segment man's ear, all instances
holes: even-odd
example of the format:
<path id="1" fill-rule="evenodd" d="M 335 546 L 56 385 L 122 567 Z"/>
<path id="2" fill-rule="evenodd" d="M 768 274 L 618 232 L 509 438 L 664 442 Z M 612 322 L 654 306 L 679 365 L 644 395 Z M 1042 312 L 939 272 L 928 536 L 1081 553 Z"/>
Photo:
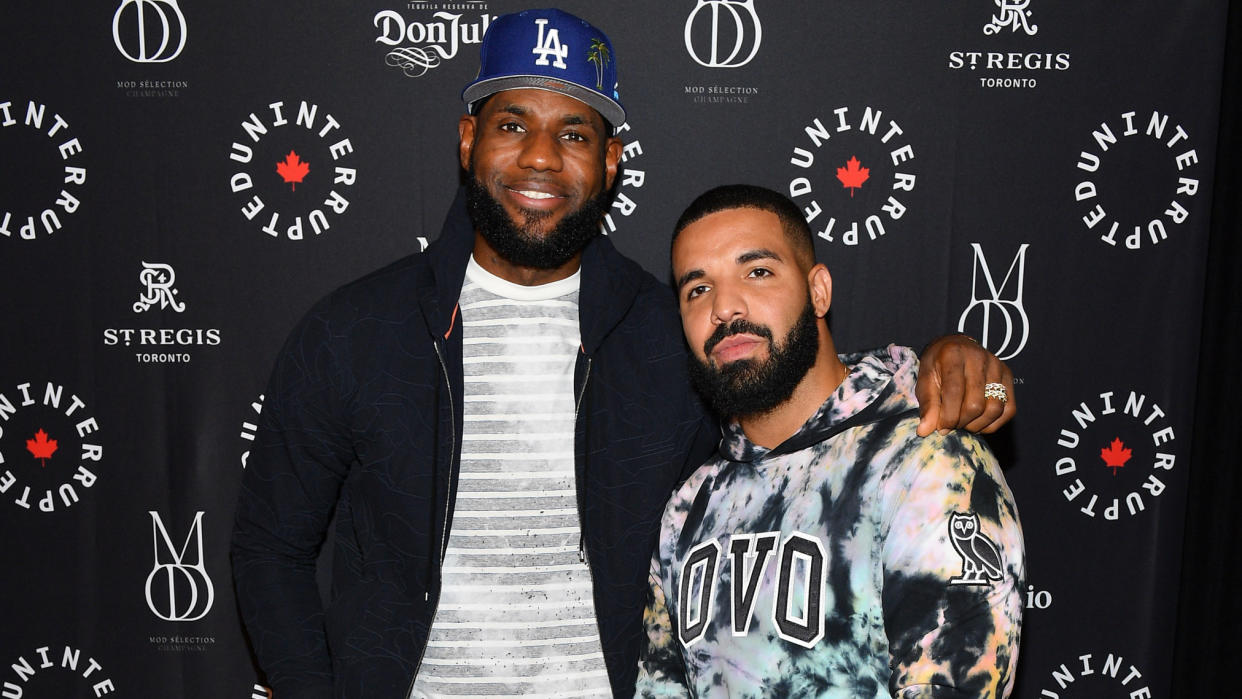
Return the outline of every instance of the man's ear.
<path id="1" fill-rule="evenodd" d="M 461 167 L 464 171 L 469 169 L 470 158 L 474 141 L 476 125 L 476 116 L 467 114 L 462 116 L 459 121 L 458 129 L 459 133 L 459 158 Z"/>
<path id="2" fill-rule="evenodd" d="M 821 318 L 826 315 L 831 305 L 832 293 L 832 280 L 829 272 L 825 265 L 817 262 L 808 273 L 808 284 L 812 303 L 816 316 Z"/>
<path id="3" fill-rule="evenodd" d="M 618 137 L 609 137 L 606 143 L 604 156 L 605 170 L 606 178 L 605 176 L 604 191 L 607 191 L 611 189 L 617 173 L 623 152 L 623 145 L 622 140 Z"/>

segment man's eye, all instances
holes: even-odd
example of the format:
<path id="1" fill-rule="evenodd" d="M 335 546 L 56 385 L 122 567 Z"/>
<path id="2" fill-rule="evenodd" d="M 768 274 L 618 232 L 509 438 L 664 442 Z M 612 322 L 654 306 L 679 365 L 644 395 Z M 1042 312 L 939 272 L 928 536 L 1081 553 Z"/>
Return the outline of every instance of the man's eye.
<path id="1" fill-rule="evenodd" d="M 522 126 L 513 122 L 505 122 L 500 125 L 499 130 L 512 133 L 520 133 L 524 131 Z"/>
<path id="2" fill-rule="evenodd" d="M 710 288 L 706 285 L 698 285 L 689 289 L 687 293 L 687 299 L 693 299 L 705 292 Z"/>
<path id="3" fill-rule="evenodd" d="M 772 272 L 766 268 L 758 267 L 751 270 L 748 276 L 761 278 L 764 277 L 772 276 Z"/>
<path id="4" fill-rule="evenodd" d="M 586 142 L 587 138 L 581 134 L 577 132 L 567 132 L 561 137 L 569 141 L 582 142 Z"/>

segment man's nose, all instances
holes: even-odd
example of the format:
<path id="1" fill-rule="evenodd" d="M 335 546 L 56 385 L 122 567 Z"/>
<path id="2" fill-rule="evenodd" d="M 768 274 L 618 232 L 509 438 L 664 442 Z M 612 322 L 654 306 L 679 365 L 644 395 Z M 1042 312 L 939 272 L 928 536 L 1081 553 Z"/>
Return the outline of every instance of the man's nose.
<path id="1" fill-rule="evenodd" d="M 714 324 L 727 324 L 738 318 L 745 317 L 747 313 L 747 307 L 744 296 L 731 285 L 717 285 L 713 298 L 712 317 Z"/>
<path id="2" fill-rule="evenodd" d="M 526 139 L 524 139 L 517 163 L 519 167 L 540 171 L 559 171 L 563 163 L 560 151 L 560 143 L 554 134 L 544 131 L 536 130 L 529 133 Z"/>

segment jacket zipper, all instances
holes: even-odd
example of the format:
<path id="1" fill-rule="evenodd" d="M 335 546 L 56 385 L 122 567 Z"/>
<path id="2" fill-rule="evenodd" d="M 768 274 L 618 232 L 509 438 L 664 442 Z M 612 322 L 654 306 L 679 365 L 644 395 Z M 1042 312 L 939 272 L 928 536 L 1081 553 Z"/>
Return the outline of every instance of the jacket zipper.
<path id="1" fill-rule="evenodd" d="M 583 492 L 577 483 L 575 483 L 577 494 L 577 505 L 579 517 L 580 536 L 578 553 L 580 561 L 586 565 L 591 581 L 592 603 L 596 616 L 595 620 L 597 633 L 601 643 L 601 652 L 603 638 L 599 620 L 598 611 L 595 605 L 595 583 L 596 577 L 590 560 L 585 547 L 585 515 L 583 505 Z M 575 426 L 580 414 L 581 406 L 589 380 L 592 361 L 590 356 L 586 357 L 587 364 L 582 387 L 578 395 L 575 408 Z M 605 660 L 605 669 L 607 673 L 607 664 Z M 585 473 L 585 463 L 583 467 Z M 609 680 L 611 685 L 611 676 Z"/>
<path id="2" fill-rule="evenodd" d="M 445 381 L 450 407 L 450 445 L 451 445 L 449 482 L 448 493 L 446 497 L 445 514 L 439 557 L 439 565 L 436 571 L 442 575 L 442 569 L 447 542 L 452 497 L 453 467 L 456 461 L 455 404 L 452 397 L 452 388 L 446 364 L 443 358 L 439 345 L 433 342 L 433 346 L 440 364 Z M 414 673 L 403 699 L 410 696 L 426 652 L 426 642 L 424 642 Z M 434 604 L 429 632 L 434 626 L 434 621 L 438 613 L 439 592 L 437 590 L 437 599 Z M 425 601 L 429 601 L 429 592 L 425 592 Z"/>
<path id="3" fill-rule="evenodd" d="M 582 499 L 582 492 L 575 481 L 576 501 L 579 517 L 580 534 L 578 552 L 580 562 L 585 562 L 592 575 L 592 584 L 594 579 L 593 572 L 590 567 L 590 563 L 585 556 L 585 520 Z M 581 405 L 589 379 L 591 366 L 591 359 L 588 355 L 586 359 L 587 364 L 582 385 L 575 404 L 575 426 L 580 415 Z"/>

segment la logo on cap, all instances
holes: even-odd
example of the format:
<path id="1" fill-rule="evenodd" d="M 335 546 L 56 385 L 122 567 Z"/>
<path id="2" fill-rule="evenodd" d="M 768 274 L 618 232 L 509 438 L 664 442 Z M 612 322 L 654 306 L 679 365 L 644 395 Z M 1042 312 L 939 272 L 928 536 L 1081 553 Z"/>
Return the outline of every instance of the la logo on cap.
<path id="1" fill-rule="evenodd" d="M 567 69 L 563 59 L 568 56 L 569 49 L 567 45 L 562 45 L 559 38 L 559 30 L 554 27 L 545 33 L 545 27 L 548 21 L 545 17 L 534 20 L 538 26 L 538 36 L 536 45 L 531 52 L 540 56 L 535 62 L 536 65 L 549 65 L 549 55 L 555 56 L 556 60 L 551 65 L 561 69 Z"/>

